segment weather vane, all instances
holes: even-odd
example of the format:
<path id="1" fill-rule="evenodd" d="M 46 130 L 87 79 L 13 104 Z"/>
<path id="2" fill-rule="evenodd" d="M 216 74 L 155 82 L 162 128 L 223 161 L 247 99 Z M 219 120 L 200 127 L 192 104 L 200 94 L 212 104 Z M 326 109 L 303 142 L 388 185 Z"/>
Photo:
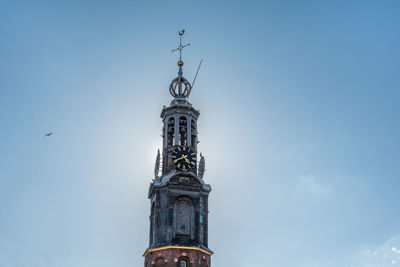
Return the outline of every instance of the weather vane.
<path id="1" fill-rule="evenodd" d="M 185 47 L 190 45 L 190 43 L 183 45 L 182 44 L 182 36 L 184 35 L 185 31 L 183 28 L 180 32 L 179 30 L 180 43 L 179 47 L 173 50 L 172 49 L 172 53 L 179 50 L 179 57 L 178 66 L 183 66 L 182 55 L 182 51 L 184 47 L 185 49 Z"/>

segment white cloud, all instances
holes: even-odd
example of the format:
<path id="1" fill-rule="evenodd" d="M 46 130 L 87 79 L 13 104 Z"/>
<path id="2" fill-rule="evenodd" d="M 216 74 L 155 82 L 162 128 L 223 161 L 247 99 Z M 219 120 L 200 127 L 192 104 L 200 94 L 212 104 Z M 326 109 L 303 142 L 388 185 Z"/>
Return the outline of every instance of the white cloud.
<path id="1" fill-rule="evenodd" d="M 313 174 L 307 174 L 303 175 L 299 175 L 298 180 L 302 189 L 304 189 L 311 194 L 323 196 L 328 196 L 332 194 L 334 190 L 332 186 L 328 184 L 321 182 L 319 178 L 318 180 Z"/>
<path id="2" fill-rule="evenodd" d="M 365 251 L 361 253 L 357 258 L 357 262 L 356 266 L 365 267 L 387 267 L 400 266 L 400 248 L 400 234 L 394 236 L 387 241 L 383 244 L 371 252 L 371 250 Z"/>

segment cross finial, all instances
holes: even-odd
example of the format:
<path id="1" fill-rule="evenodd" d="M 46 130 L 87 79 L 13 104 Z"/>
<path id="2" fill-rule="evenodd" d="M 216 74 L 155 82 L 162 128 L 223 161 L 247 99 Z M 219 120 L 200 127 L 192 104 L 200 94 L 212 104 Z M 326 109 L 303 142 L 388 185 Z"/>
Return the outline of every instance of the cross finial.
<path id="1" fill-rule="evenodd" d="M 185 31 L 183 28 L 178 34 L 179 34 L 180 42 L 179 47 L 171 51 L 174 52 L 178 50 L 179 50 L 179 57 L 178 66 L 183 66 L 182 55 L 182 51 L 184 47 L 185 49 L 185 47 L 190 45 L 190 43 L 183 45 L 182 44 L 182 36 L 184 35 Z"/>

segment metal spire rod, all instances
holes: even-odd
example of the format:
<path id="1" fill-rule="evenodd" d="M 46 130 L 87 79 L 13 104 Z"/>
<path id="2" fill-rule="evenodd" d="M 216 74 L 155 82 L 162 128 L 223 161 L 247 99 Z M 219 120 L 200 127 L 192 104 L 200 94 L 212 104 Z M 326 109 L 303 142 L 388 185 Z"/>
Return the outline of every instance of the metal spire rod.
<path id="1" fill-rule="evenodd" d="M 185 31 L 183 28 L 180 32 L 179 30 L 180 43 L 179 47 L 173 50 L 172 49 L 172 53 L 178 50 L 179 50 L 179 57 L 180 55 L 179 61 L 182 61 L 182 51 L 184 47 L 185 49 L 185 47 L 190 45 L 190 43 L 186 44 L 187 45 L 182 45 L 182 36 L 184 35 Z"/>
<path id="2" fill-rule="evenodd" d="M 201 66 L 203 60 L 202 58 L 200 62 L 195 76 L 191 86 L 192 86 L 193 89 L 194 85 L 194 84 L 196 80 L 197 76 Z"/>

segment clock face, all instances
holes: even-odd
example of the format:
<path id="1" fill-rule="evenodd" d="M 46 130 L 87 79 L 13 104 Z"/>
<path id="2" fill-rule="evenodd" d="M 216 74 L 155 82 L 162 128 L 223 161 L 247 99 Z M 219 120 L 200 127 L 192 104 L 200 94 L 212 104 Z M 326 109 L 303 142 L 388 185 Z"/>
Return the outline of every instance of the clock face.
<path id="1" fill-rule="evenodd" d="M 177 168 L 181 170 L 189 170 L 193 168 L 196 164 L 196 153 L 189 147 L 184 146 L 180 146 L 176 148 L 175 148 L 173 152 L 172 153 L 172 159 Z"/>

